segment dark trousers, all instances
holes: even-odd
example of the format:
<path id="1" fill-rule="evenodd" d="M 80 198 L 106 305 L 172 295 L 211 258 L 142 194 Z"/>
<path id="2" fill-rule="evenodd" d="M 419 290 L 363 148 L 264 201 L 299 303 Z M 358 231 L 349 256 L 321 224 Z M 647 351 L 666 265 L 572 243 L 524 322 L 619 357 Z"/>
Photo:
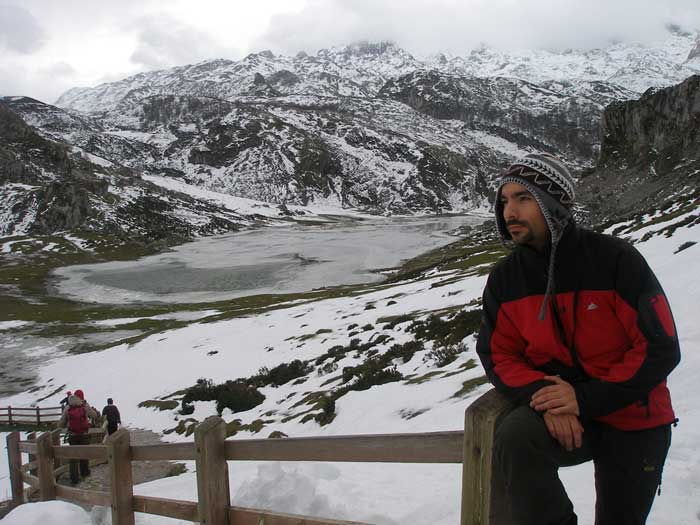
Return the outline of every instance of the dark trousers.
<path id="1" fill-rule="evenodd" d="M 651 508 L 656 491 L 660 484 L 663 466 L 671 440 L 670 425 L 639 431 L 622 431 L 601 423 L 591 422 L 584 426 L 582 447 L 569 452 L 550 436 L 542 417 L 528 407 L 519 407 L 504 418 L 496 432 L 494 448 L 496 467 L 511 498 L 514 523 L 521 525 L 576 525 L 577 519 L 573 507 L 558 476 L 559 467 L 576 465 L 590 460 L 594 461 L 596 494 L 595 525 L 643 525 Z"/>
<path id="2" fill-rule="evenodd" d="M 86 477 L 90 475 L 89 460 L 85 459 L 75 460 L 77 459 L 71 459 L 69 465 L 70 479 L 72 484 L 77 484 L 80 480 L 81 477 Z M 87 434 L 70 434 L 68 439 L 70 445 L 85 445 L 89 444 L 89 435 Z"/>
<path id="3" fill-rule="evenodd" d="M 115 423 L 108 423 L 107 426 L 107 434 L 110 435 L 114 433 L 118 430 L 118 425 L 115 421 Z"/>

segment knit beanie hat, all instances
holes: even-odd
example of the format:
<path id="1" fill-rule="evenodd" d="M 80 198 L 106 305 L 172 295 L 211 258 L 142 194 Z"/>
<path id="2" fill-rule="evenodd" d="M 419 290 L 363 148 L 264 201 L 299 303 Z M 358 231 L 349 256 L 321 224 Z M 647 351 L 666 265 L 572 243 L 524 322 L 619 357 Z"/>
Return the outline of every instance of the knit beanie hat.
<path id="1" fill-rule="evenodd" d="M 80 389 L 76 390 L 73 394 L 82 400 L 84 400 L 84 394 L 82 390 Z"/>
<path id="2" fill-rule="evenodd" d="M 542 306 L 538 318 L 543 321 L 550 294 L 554 284 L 553 279 L 555 255 L 557 246 L 567 225 L 573 222 L 571 207 L 575 198 L 574 181 L 567 167 L 558 158 L 542 153 L 527 155 L 517 160 L 502 174 L 499 184 L 495 206 L 496 223 L 503 244 L 508 248 L 513 248 L 513 243 L 503 215 L 503 205 L 501 201 L 501 191 L 503 186 L 508 183 L 513 182 L 523 185 L 533 196 L 541 210 L 551 235 L 551 246 L 547 286 Z"/>

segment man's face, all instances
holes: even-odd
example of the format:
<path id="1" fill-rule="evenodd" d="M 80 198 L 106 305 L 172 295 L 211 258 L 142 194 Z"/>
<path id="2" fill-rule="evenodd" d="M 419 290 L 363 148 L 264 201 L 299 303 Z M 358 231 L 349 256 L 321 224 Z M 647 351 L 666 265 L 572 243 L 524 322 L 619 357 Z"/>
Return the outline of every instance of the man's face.
<path id="1" fill-rule="evenodd" d="M 530 192 L 522 185 L 511 181 L 502 187 L 500 199 L 503 206 L 503 217 L 512 240 L 517 244 L 529 245 L 539 250 L 543 248 L 549 239 L 550 233 L 543 215 L 537 202 Z"/>

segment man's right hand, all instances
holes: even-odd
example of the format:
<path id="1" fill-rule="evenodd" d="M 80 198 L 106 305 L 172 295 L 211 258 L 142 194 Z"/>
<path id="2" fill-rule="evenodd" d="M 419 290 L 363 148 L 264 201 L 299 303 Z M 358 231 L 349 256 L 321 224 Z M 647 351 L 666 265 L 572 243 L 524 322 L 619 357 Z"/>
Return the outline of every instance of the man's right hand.
<path id="1" fill-rule="evenodd" d="M 559 442 L 567 451 L 571 451 L 575 448 L 580 448 L 582 444 L 582 438 L 583 428 L 577 416 L 570 414 L 561 414 L 557 415 L 546 412 L 543 415 L 544 421 L 551 436 Z"/>

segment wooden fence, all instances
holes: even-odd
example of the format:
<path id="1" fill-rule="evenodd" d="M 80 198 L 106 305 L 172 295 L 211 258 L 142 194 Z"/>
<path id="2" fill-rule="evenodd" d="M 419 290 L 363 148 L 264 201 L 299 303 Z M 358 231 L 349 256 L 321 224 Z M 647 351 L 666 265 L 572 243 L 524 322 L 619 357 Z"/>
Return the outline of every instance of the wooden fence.
<path id="1" fill-rule="evenodd" d="M 61 407 L 9 407 L 0 407 L 0 425 L 17 426 L 43 426 L 55 423 L 60 419 L 62 412 Z"/>
<path id="2" fill-rule="evenodd" d="M 509 402 L 492 389 L 466 409 L 464 431 L 409 434 L 371 435 L 268 439 L 225 440 L 225 421 L 217 417 L 209 417 L 196 428 L 194 442 L 131 446 L 129 432 L 123 428 L 107 438 L 104 445 L 58 446 L 56 433 L 44 432 L 34 441 L 20 441 L 18 432 L 11 433 L 7 439 L 13 506 L 24 503 L 24 482 L 37 491 L 42 501 L 60 499 L 77 503 L 111 507 L 113 525 L 133 525 L 135 511 L 210 525 L 367 525 L 361 523 L 286 514 L 270 511 L 230 506 L 228 461 L 252 460 L 415 463 L 459 463 L 463 464 L 461 525 L 508 525 L 509 508 L 501 484 L 492 468 L 492 447 L 494 432 L 500 418 L 512 408 Z M 133 495 L 131 462 L 151 460 L 195 460 L 196 466 L 198 501 L 194 502 Z M 57 485 L 56 470 L 60 460 L 87 459 L 108 462 L 112 486 L 109 492 L 87 490 Z M 29 463 L 22 464 L 21 453 L 30 454 Z"/>

